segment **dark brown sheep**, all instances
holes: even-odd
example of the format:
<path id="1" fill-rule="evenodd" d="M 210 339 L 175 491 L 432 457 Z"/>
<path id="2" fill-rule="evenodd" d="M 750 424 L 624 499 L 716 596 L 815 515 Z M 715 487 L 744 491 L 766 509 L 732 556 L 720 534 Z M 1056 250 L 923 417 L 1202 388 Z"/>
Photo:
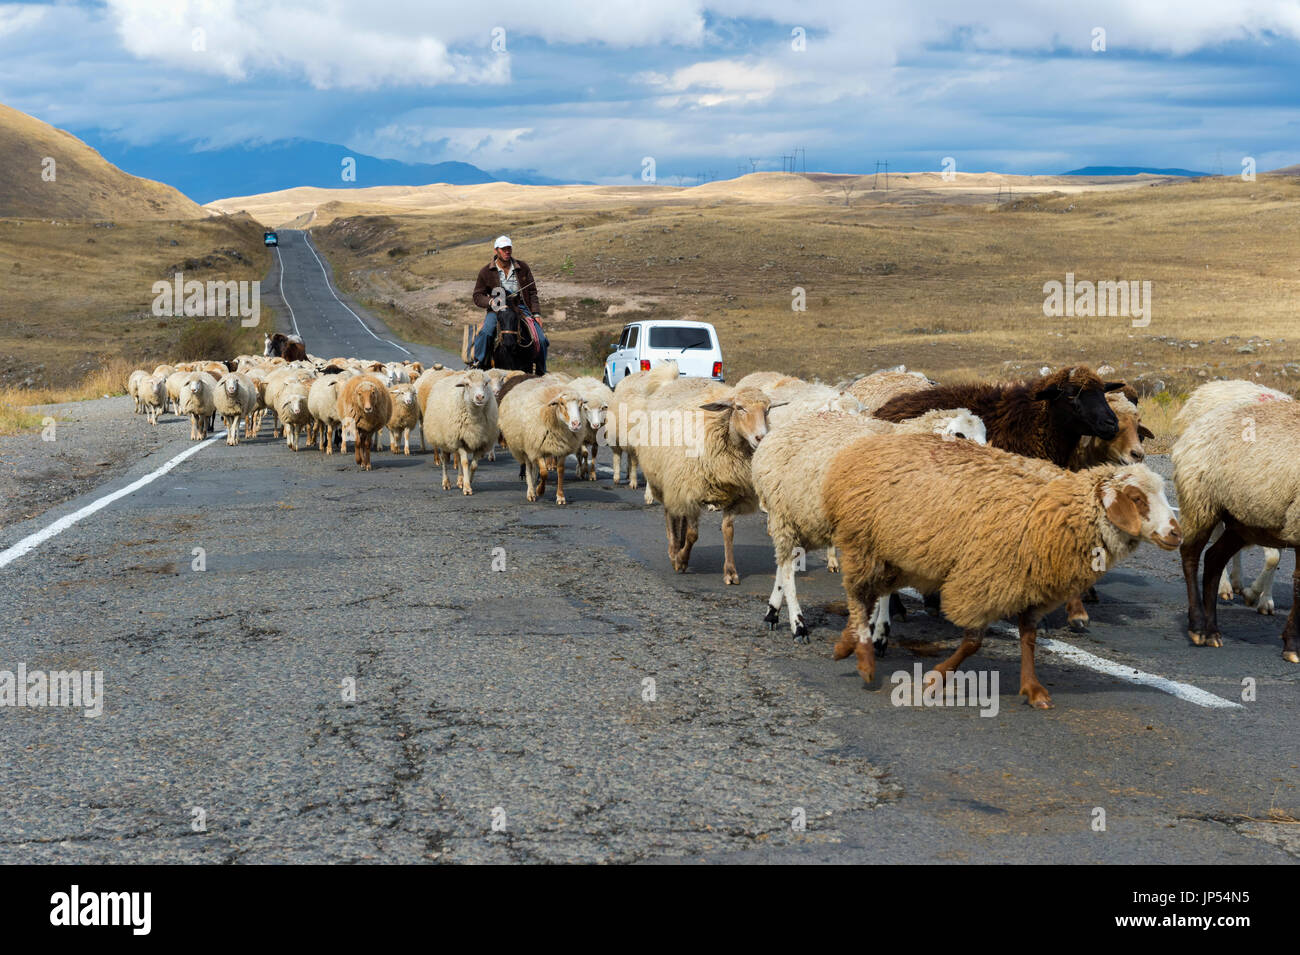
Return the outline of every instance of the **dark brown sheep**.
<path id="1" fill-rule="evenodd" d="M 876 418 L 896 422 L 915 417 L 933 409 L 966 408 L 983 420 L 991 446 L 1025 456 L 1045 459 L 1065 468 L 1082 435 L 1091 435 L 1108 441 L 1116 436 L 1119 423 L 1104 394 L 1126 387 L 1124 382 L 1105 382 L 1085 365 L 1062 368 L 1046 376 L 1022 382 L 944 385 L 897 396 L 875 411 Z"/>

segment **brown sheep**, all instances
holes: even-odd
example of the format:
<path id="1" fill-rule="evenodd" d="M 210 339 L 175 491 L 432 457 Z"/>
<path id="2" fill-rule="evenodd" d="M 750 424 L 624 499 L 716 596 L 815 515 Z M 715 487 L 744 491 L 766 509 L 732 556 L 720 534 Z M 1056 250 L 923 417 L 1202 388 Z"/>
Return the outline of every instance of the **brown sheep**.
<path id="1" fill-rule="evenodd" d="M 996 620 L 1017 615 L 1021 642 L 1021 692 L 1034 707 L 1051 707 L 1051 698 L 1036 678 L 1034 666 L 1037 621 L 1047 612 L 1084 589 L 1146 539 L 1169 551 L 1178 547 L 1183 537 L 1165 494 L 1162 479 L 1143 465 L 1108 465 L 1073 473 L 991 448 L 929 435 L 889 435 L 861 438 L 836 455 L 822 487 L 825 508 L 840 555 L 850 618 L 834 650 L 836 660 L 855 652 L 859 673 L 870 683 L 876 669 L 869 622 L 876 598 L 905 586 L 941 592 L 944 616 L 964 631 L 961 647 L 934 670 L 946 675 L 980 647 L 985 629 Z"/>
<path id="2" fill-rule="evenodd" d="M 383 381 L 373 374 L 363 374 L 349 379 L 343 384 L 338 401 L 338 414 L 341 420 L 353 422 L 356 430 L 355 461 L 364 470 L 371 471 L 371 442 L 373 437 L 386 426 L 392 411 L 390 395 Z"/>

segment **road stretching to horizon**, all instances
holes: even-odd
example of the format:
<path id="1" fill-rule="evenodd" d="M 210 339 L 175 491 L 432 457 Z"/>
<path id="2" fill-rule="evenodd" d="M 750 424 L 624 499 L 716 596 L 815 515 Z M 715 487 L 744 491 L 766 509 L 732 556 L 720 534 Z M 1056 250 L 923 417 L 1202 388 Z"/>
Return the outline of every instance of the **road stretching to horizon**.
<path id="1" fill-rule="evenodd" d="M 804 647 L 761 623 L 774 562 L 760 514 L 737 520 L 738 588 L 722 585 L 719 514 L 706 514 L 688 575 L 670 571 L 661 510 L 608 480 L 567 482 L 568 507 L 528 502 L 509 455 L 480 466 L 473 498 L 442 490 L 429 455 L 376 454 L 373 473 L 360 473 L 349 456 L 292 451 L 263 433 L 235 448 L 187 441 L 189 423 L 167 415 L 162 447 L 93 491 L 0 532 L 0 669 L 103 671 L 103 714 L 42 707 L 0 708 L 8 754 L 0 813 L 0 862 L 570 861 L 1287 863 L 1299 858 L 1296 730 L 1300 669 L 1281 660 L 1279 634 L 1290 603 L 1290 554 L 1278 572 L 1274 618 L 1237 605 L 1222 609 L 1223 649 L 1189 647 L 1178 555 L 1144 549 L 1102 580 L 1089 634 L 1068 634 L 1060 610 L 1047 618 L 1038 670 L 1057 707 L 1042 713 L 1020 703 L 1016 641 L 993 634 L 967 666 L 999 681 L 998 710 L 894 706 L 890 674 L 933 665 L 957 645 L 959 632 L 908 601 L 873 690 L 829 651 L 844 621 L 832 612 L 843 591 L 816 554 L 799 582 L 813 641 Z M 457 361 L 445 352 L 404 341 L 331 285 L 327 264 L 303 233 L 283 231 L 265 295 L 314 355 Z M 86 509 L 140 480 L 142 485 L 88 513 Z"/>

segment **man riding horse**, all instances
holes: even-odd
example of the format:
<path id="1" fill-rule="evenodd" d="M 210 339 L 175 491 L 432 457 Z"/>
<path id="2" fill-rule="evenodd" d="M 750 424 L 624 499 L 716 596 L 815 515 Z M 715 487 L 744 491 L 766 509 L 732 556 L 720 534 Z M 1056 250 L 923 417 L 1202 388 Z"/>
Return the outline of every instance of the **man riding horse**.
<path id="1" fill-rule="evenodd" d="M 493 259 L 478 274 L 473 294 L 474 305 L 486 310 L 482 327 L 474 340 L 469 367 L 486 368 L 492 364 L 545 374 L 549 342 L 542 328 L 538 294 L 531 270 L 525 262 L 513 257 L 510 237 L 503 235 L 495 239 Z M 501 341 L 497 342 L 499 329 Z"/>

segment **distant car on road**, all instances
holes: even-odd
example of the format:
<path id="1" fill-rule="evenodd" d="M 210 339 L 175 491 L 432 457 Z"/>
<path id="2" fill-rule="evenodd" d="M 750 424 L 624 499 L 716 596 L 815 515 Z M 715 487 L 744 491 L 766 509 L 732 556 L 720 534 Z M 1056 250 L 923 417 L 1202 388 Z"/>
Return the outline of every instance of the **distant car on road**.
<path id="1" fill-rule="evenodd" d="M 278 246 L 278 234 L 274 231 L 266 231 L 264 234 L 264 246 Z"/>
<path id="2" fill-rule="evenodd" d="M 669 360 L 677 361 L 682 377 L 702 377 L 724 382 L 721 350 L 715 329 L 710 323 L 676 320 L 633 322 L 625 326 L 619 341 L 611 344 L 611 353 L 605 364 L 604 377 L 606 385 L 613 387 L 626 376 L 636 371 L 647 370 Z"/>

